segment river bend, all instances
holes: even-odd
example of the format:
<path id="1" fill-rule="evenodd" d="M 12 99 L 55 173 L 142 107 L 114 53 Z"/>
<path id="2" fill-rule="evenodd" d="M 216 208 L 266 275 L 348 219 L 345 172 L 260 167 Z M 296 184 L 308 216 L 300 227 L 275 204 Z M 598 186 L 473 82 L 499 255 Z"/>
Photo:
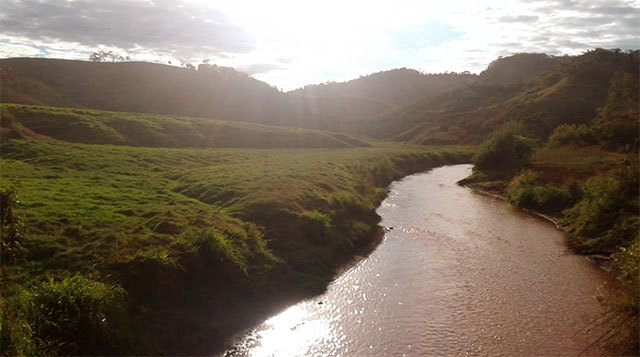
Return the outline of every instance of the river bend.
<path id="1" fill-rule="evenodd" d="M 547 222 L 524 213 L 497 199 L 476 193 L 454 183 L 470 174 L 470 164 L 437 168 L 425 173 L 409 176 L 392 184 L 389 196 L 377 210 L 387 231 L 382 243 L 371 255 L 335 280 L 324 294 L 292 306 L 239 337 L 227 355 L 240 356 L 343 356 L 504 355 L 578 355 L 596 338 L 594 332 L 586 334 L 586 326 L 603 312 L 596 298 L 598 292 L 595 286 L 612 279 L 584 258 L 568 252 L 563 234 Z M 589 355 L 602 353 L 593 347 L 584 353 Z"/>

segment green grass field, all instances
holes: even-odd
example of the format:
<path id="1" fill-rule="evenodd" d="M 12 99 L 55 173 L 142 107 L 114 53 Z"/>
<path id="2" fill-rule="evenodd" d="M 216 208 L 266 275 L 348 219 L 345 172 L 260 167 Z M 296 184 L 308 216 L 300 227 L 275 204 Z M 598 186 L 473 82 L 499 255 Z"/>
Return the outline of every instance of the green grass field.
<path id="1" fill-rule="evenodd" d="M 195 147 L 199 148 L 216 147 L 255 148 L 332 148 L 370 146 L 366 141 L 343 134 L 332 132 L 217 120 L 205 118 L 103 111 L 87 109 L 61 108 L 2 103 L 0 107 L 3 111 L 3 117 L 11 118 L 21 126 L 36 134 L 67 142 L 152 147 Z M 12 137 L 8 132 L 4 137 Z"/>
<path id="2" fill-rule="evenodd" d="M 309 149 L 265 149 L 134 147 L 123 145 L 93 145 L 64 142 L 35 135 L 24 140 L 2 140 L 0 165 L 3 192 L 16 192 L 12 215 L 25 226 L 16 239 L 20 248 L 3 251 L 2 342 L 7 354 L 145 353 L 171 350 L 170 343 L 180 338 L 175 329 L 189 328 L 188 318 L 170 323 L 183 327 L 157 326 L 178 312 L 206 303 L 222 311 L 249 299 L 278 293 L 291 296 L 321 292 L 339 267 L 376 242 L 380 232 L 375 208 L 386 195 L 386 185 L 402 176 L 447 163 L 469 162 L 471 148 L 451 147 L 443 149 L 391 144 L 374 144 L 370 147 Z M 121 316 L 108 309 L 116 305 L 136 322 L 126 322 L 127 327 L 140 323 L 142 335 L 132 333 L 122 336 L 111 332 L 124 330 L 120 320 L 82 320 L 81 316 Z M 38 107 L 7 106 L 16 121 L 28 130 L 38 127 L 22 118 L 19 110 L 28 110 L 29 115 L 46 109 Z M 221 338 L 232 331 L 225 331 L 229 313 L 212 325 Z M 91 113 L 88 120 L 102 120 L 117 113 Z M 122 287 L 125 293 L 124 306 L 119 295 L 103 293 Z M 139 119 L 155 125 L 154 116 L 143 116 Z M 78 342 L 76 331 L 90 331 Z M 132 114 L 122 114 L 129 121 L 139 120 Z M 39 135 L 47 135 L 43 130 L 32 130 Z M 141 343 L 156 339 L 163 343 Z M 98 342 L 94 336 L 105 336 Z"/>

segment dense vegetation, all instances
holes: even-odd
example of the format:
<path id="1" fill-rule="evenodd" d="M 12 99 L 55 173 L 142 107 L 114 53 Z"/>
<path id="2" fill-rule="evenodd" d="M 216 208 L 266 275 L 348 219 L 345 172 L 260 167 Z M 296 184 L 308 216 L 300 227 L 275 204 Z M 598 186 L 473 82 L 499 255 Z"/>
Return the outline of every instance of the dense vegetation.
<path id="1" fill-rule="evenodd" d="M 21 140 L 3 138 L 1 167 L 2 175 L 2 345 L 4 354 L 39 354 L 200 353 L 202 335 L 220 343 L 227 334 L 243 326 L 242 310 L 253 303 L 268 304 L 321 291 L 341 265 L 350 260 L 355 253 L 371 248 L 380 236 L 376 207 L 386 194 L 386 187 L 393 179 L 438 165 L 469 160 L 470 150 L 453 148 L 444 150 L 394 145 L 336 149 L 218 149 L 143 147 L 70 143 L 61 139 L 94 138 L 85 127 L 105 125 L 116 119 L 159 128 L 173 118 L 141 115 L 17 106 L 7 106 L 2 113 L 11 113 L 14 122 L 33 127 L 44 122 L 67 129 L 55 139 L 43 135 L 61 132 L 42 129 Z M 65 126 L 65 120 L 76 123 L 73 113 L 89 124 Z M 177 122 L 197 123 L 199 119 L 177 118 Z M 43 119 L 28 123 L 29 115 Z M 205 309 L 212 314 L 200 316 Z"/>

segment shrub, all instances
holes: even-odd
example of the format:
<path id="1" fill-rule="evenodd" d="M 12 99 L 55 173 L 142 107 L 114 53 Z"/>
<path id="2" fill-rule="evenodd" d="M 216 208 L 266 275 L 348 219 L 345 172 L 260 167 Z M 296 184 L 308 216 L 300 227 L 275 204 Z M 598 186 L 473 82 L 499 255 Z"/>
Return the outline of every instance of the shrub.
<path id="1" fill-rule="evenodd" d="M 633 242 L 636 233 L 640 226 L 637 215 L 640 208 L 639 197 L 640 176 L 637 160 L 631 160 L 618 169 L 606 176 L 594 177 L 587 181 L 583 187 L 583 198 L 573 207 L 565 211 L 564 223 L 568 225 L 569 240 L 573 247 L 582 252 L 612 251 L 618 246 L 628 246 Z"/>
<path id="2" fill-rule="evenodd" d="M 531 140 L 520 135 L 525 132 L 524 127 L 521 123 L 515 122 L 509 122 L 494 130 L 489 137 L 481 145 L 477 153 L 474 155 L 473 162 L 476 168 L 480 170 L 496 170 L 508 173 L 513 173 L 528 165 L 533 148 L 533 144 Z"/>
<path id="3" fill-rule="evenodd" d="M 590 128 L 584 125 L 578 125 L 580 126 L 566 124 L 562 124 L 555 128 L 549 138 L 548 143 L 551 146 L 576 145 L 582 146 L 595 144 L 596 141 Z"/>
<path id="4" fill-rule="evenodd" d="M 571 195 L 565 187 L 556 187 L 548 185 L 534 187 L 533 191 L 534 199 L 536 207 L 546 212 L 560 212 L 569 206 L 572 201 Z"/>
<path id="5" fill-rule="evenodd" d="M 521 208 L 534 206 L 534 188 L 536 187 L 538 176 L 532 171 L 526 170 L 511 181 L 507 191 L 507 199 L 509 203 Z"/>
<path id="6" fill-rule="evenodd" d="M 627 284 L 633 287 L 632 292 L 636 297 L 640 292 L 640 231 L 636 230 L 636 240 L 628 247 L 621 247 L 620 262 L 619 266 L 622 280 Z"/>
<path id="7" fill-rule="evenodd" d="M 636 237 L 634 243 L 627 247 L 620 247 L 618 260 L 619 278 L 626 287 L 627 294 L 621 297 L 606 296 L 600 300 L 606 310 L 603 320 L 608 321 L 610 328 L 598 339 L 606 342 L 606 344 L 615 355 L 636 355 L 640 348 L 640 339 L 638 339 L 640 332 L 640 232 L 636 230 Z"/>
<path id="8" fill-rule="evenodd" d="M 2 324 L 2 339 L 3 353 L 13 355 L 31 355 L 35 354 L 48 355 L 86 355 L 122 353 L 130 348 L 131 336 L 129 327 L 131 323 L 126 307 L 126 293 L 122 288 L 98 282 L 78 275 L 59 281 L 49 280 L 20 291 L 7 301 L 3 307 Z"/>
<path id="9" fill-rule="evenodd" d="M 544 212 L 557 214 L 574 203 L 576 197 L 579 193 L 575 190 L 575 183 L 568 186 L 558 187 L 550 185 L 539 185 L 537 182 L 538 178 L 537 174 L 529 170 L 527 170 L 514 178 L 509 185 L 507 192 L 507 200 L 512 204 L 518 207 L 536 209 Z"/>

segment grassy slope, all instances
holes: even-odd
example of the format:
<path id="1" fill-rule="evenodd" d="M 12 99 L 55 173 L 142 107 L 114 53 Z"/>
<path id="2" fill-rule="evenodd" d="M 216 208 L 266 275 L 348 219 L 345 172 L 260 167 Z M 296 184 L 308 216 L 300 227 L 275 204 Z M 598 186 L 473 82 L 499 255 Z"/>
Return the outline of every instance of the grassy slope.
<path id="1" fill-rule="evenodd" d="M 79 273 L 94 280 L 121 285 L 127 290 L 134 316 L 158 345 L 143 346 L 144 336 L 138 336 L 133 346 L 91 350 L 76 349 L 71 352 L 194 352 L 199 341 L 185 339 L 185 335 L 202 336 L 192 330 L 205 331 L 217 343 L 234 328 L 241 328 L 242 304 L 276 295 L 282 298 L 322 291 L 337 269 L 356 253 L 374 244 L 380 231 L 375 209 L 386 194 L 386 186 L 394 179 L 438 165 L 469 160 L 470 150 L 463 148 L 440 149 L 394 145 L 359 148 L 286 150 L 157 148 L 69 143 L 56 140 L 45 140 L 37 135 L 23 140 L 4 140 L 1 147 L 2 187 L 14 187 L 19 194 L 18 215 L 23 216 L 27 232 L 21 237 L 24 250 L 13 260 L 5 260 L 2 267 L 4 291 L 13 292 L 2 298 L 10 300 L 32 284 L 48 277 L 58 280 Z M 156 117 L 80 111 L 76 113 L 92 125 L 102 125 L 112 118 L 155 125 L 169 119 Z M 185 312 L 206 303 L 212 313 L 202 321 Z M 5 309 L 3 339 L 20 317 Z M 21 110 L 30 113 L 56 109 L 8 106 L 19 123 Z M 178 118 L 191 124 L 199 119 Z M 57 351 L 55 344 L 46 351 Z"/>
<path id="2" fill-rule="evenodd" d="M 365 141 L 342 134 L 314 130 L 289 128 L 237 122 L 232 122 L 201 118 L 113 112 L 84 109 L 59 108 L 13 104 L 2 104 L 3 116 L 11 118 L 21 126 L 39 135 L 46 136 L 63 141 L 81 143 L 157 147 L 228 147 L 251 148 L 309 148 L 369 146 Z"/>

